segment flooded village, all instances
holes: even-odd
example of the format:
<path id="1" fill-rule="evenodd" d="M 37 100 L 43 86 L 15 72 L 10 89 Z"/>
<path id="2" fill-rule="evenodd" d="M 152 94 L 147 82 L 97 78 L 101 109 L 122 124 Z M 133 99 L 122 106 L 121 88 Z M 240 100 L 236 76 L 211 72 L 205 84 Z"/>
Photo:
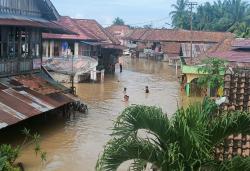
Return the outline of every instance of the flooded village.
<path id="1" fill-rule="evenodd" d="M 0 171 L 67 171 L 144 170 L 148 171 L 179 170 L 218 170 L 222 171 L 249 170 L 250 138 L 250 21 L 242 19 L 250 15 L 249 2 L 238 0 L 210 1 L 205 4 L 181 0 L 171 2 L 176 11 L 169 11 L 172 24 L 167 24 L 164 20 L 164 27 L 152 25 L 153 21 L 143 26 L 126 24 L 121 18 L 115 18 L 112 24 L 106 25 L 91 17 L 72 17 L 61 9 L 59 14 L 55 0 L 0 0 Z M 227 21 L 233 17 L 232 23 L 216 21 L 214 17 L 222 17 L 227 11 L 226 7 L 230 8 L 232 14 Z M 210 7 L 226 10 L 213 17 Z M 243 14 L 232 13 L 239 10 L 232 8 L 236 6 L 241 10 Z M 208 9 L 208 13 L 203 12 Z"/>

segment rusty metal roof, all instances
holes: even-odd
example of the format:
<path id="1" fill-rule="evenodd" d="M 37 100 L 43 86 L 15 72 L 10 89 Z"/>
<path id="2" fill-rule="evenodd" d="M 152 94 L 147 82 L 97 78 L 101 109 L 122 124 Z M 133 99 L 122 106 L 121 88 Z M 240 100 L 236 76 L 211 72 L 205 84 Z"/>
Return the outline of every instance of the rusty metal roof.
<path id="1" fill-rule="evenodd" d="M 57 108 L 74 101 L 68 94 L 64 94 L 62 89 L 51 81 L 40 75 L 36 75 L 32 74 L 33 75 L 26 75 L 18 76 L 7 78 L 1 78 L 0 81 L 0 129 L 14 124 L 29 118 Z"/>

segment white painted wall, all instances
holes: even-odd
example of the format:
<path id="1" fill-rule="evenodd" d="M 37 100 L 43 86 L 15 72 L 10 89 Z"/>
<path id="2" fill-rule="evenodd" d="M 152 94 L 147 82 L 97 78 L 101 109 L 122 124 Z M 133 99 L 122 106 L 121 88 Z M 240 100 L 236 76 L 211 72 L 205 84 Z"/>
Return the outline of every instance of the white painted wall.
<path id="1" fill-rule="evenodd" d="M 76 42 L 74 44 L 74 55 L 77 56 L 79 55 L 79 44 L 80 43 Z"/>
<path id="2" fill-rule="evenodd" d="M 54 41 L 52 39 L 49 44 L 50 44 L 50 50 L 49 57 L 53 57 L 54 55 Z"/>

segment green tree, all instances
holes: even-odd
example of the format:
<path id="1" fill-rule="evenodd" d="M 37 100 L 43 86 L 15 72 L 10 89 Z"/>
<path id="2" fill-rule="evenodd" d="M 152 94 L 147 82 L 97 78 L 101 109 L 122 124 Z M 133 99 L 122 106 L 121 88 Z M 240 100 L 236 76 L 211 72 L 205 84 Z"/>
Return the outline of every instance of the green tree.
<path id="1" fill-rule="evenodd" d="M 208 2 L 199 5 L 196 11 L 193 15 L 194 17 L 193 27 L 195 30 L 216 31 L 228 31 L 235 32 L 236 29 L 238 35 L 239 30 L 237 30 L 237 26 L 242 23 L 245 23 L 249 28 L 250 22 L 250 7 L 248 1 L 238 0 L 218 0 L 213 3 Z M 172 24 L 177 28 L 182 28 L 189 29 L 188 25 L 188 12 L 185 6 L 184 0 L 178 0 L 176 5 L 172 5 L 175 10 L 171 13 L 172 15 Z"/>
<path id="2" fill-rule="evenodd" d="M 124 20 L 118 17 L 114 19 L 113 24 L 114 25 L 125 25 L 125 24 Z"/>
<path id="3" fill-rule="evenodd" d="M 239 23 L 235 24 L 233 28 L 232 29 L 232 30 L 238 38 L 250 38 L 250 26 L 248 25 L 246 24 L 248 23 L 242 22 L 244 23 Z"/>
<path id="4" fill-rule="evenodd" d="M 171 118 L 164 114 L 160 108 L 143 106 L 131 106 L 124 110 L 115 123 L 113 130 L 112 138 L 107 144 L 96 165 L 96 170 L 107 171 L 117 170 L 121 164 L 128 161 L 132 162 L 130 169 L 137 171 L 143 170 L 147 164 L 151 164 L 159 170 L 164 171 L 190 171 L 207 170 L 220 171 L 250 170 L 249 158 L 236 157 L 229 161 L 219 161 L 214 158 L 215 147 L 230 135 L 239 133 L 250 134 L 250 114 L 239 112 L 227 113 L 218 115 L 216 106 L 213 101 L 206 98 L 202 105 L 199 103 L 191 105 L 186 109 L 180 108 Z"/>
<path id="5" fill-rule="evenodd" d="M 42 161 L 45 161 L 46 159 L 46 152 L 44 152 L 41 150 L 40 143 L 40 136 L 37 134 L 31 134 L 29 130 L 25 129 L 23 131 L 24 136 L 25 134 L 25 139 L 22 144 L 16 147 L 12 147 L 11 145 L 3 144 L 0 145 L 0 171 L 20 171 L 20 169 L 15 163 L 15 162 L 19 156 L 21 151 L 25 145 L 32 144 L 34 145 L 34 148 L 36 155 L 40 155 Z"/>
<path id="6" fill-rule="evenodd" d="M 227 3 L 227 13 L 231 23 L 230 23 L 232 28 L 235 24 L 248 21 L 250 18 L 250 14 L 248 12 L 249 6 L 248 2 L 240 0 L 228 0 Z"/>
<path id="7" fill-rule="evenodd" d="M 172 6 L 174 9 L 174 11 L 170 12 L 170 14 L 172 18 L 172 24 L 175 28 L 188 29 L 189 29 L 190 24 L 189 23 L 189 14 L 187 10 L 186 11 L 187 5 L 186 6 L 187 0 L 177 0 L 176 4 L 172 4 Z"/>
<path id="8" fill-rule="evenodd" d="M 218 88 L 222 86 L 223 86 L 224 82 L 223 75 L 221 75 L 221 71 L 222 73 L 225 68 L 226 64 L 226 61 L 223 60 L 218 58 L 209 58 L 203 61 L 203 64 L 200 68 L 199 66 L 198 72 L 203 75 L 199 77 L 197 82 L 198 84 L 199 85 L 203 87 Z"/>
<path id="9" fill-rule="evenodd" d="M 151 24 L 146 24 L 148 25 L 144 25 L 143 28 L 148 29 L 152 29 L 153 27 L 153 25 Z"/>

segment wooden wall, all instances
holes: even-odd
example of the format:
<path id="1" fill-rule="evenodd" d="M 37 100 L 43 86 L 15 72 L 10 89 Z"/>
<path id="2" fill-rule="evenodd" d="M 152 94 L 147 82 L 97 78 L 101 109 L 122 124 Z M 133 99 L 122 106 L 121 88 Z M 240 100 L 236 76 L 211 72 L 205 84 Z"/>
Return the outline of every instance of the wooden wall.
<path id="1" fill-rule="evenodd" d="M 38 1 L 40 0 L 0 0 L 0 14 L 13 14 L 22 15 L 37 16 L 41 16 L 41 11 L 39 10 Z"/>

